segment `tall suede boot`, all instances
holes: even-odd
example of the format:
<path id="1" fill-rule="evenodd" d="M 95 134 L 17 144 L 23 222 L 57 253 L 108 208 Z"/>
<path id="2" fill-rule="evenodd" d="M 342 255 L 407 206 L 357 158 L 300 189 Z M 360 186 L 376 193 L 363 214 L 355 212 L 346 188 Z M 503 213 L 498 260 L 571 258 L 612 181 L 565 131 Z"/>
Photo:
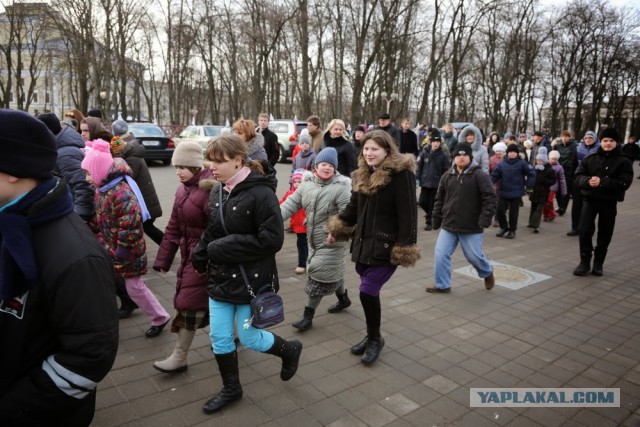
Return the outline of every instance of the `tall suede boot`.
<path id="1" fill-rule="evenodd" d="M 367 338 L 366 347 L 361 360 L 364 365 L 369 365 L 376 361 L 385 343 L 380 333 L 381 313 L 380 296 L 374 296 L 361 292 L 360 295 L 361 302 L 364 310 L 367 326 Z"/>
<path id="2" fill-rule="evenodd" d="M 203 413 L 210 414 L 217 412 L 225 406 L 234 401 L 238 400 L 242 397 L 243 393 L 239 379 L 238 361 L 237 356 L 237 351 L 226 354 L 215 354 L 221 377 L 223 383 L 223 387 L 219 394 L 207 401 L 203 407 Z"/>
<path id="3" fill-rule="evenodd" d="M 287 381 L 293 377 L 297 371 L 300 357 L 302 352 L 303 344 L 297 340 L 287 341 L 280 337 L 274 334 L 274 345 L 268 350 L 264 352 L 282 358 L 282 365 L 280 377 L 283 381 Z"/>
<path id="4" fill-rule="evenodd" d="M 303 315 L 303 318 L 293 323 L 292 326 L 303 332 L 311 328 L 312 326 L 312 321 L 315 313 L 315 309 L 310 307 L 305 307 Z"/>
<path id="5" fill-rule="evenodd" d="M 346 308 L 350 307 L 352 303 L 348 296 L 348 295 L 346 288 L 344 294 L 341 295 L 336 292 L 336 295 L 338 299 L 338 302 L 328 308 L 328 312 L 331 313 L 336 313 L 340 312 Z"/>
<path id="6" fill-rule="evenodd" d="M 188 369 L 187 358 L 187 354 L 195 335 L 195 331 L 191 331 L 181 328 L 177 335 L 177 343 L 171 355 L 163 361 L 158 361 L 154 362 L 153 367 L 157 370 L 164 373 L 177 373 L 184 372 Z"/>
<path id="7" fill-rule="evenodd" d="M 574 269 L 573 274 L 577 276 L 584 276 L 588 275 L 591 269 L 591 251 L 587 252 L 580 252 L 580 262 L 578 266 Z"/>

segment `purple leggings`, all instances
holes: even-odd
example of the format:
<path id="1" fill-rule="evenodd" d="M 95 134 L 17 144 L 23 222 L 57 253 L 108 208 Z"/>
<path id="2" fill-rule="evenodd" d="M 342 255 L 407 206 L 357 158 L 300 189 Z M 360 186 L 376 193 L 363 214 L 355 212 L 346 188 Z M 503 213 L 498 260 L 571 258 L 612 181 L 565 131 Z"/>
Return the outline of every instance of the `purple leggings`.
<path id="1" fill-rule="evenodd" d="M 398 266 L 390 265 L 367 265 L 359 263 L 356 263 L 356 272 L 360 275 L 361 281 L 359 289 L 361 292 L 375 297 L 379 296 L 382 286 L 389 280 L 396 270 Z"/>

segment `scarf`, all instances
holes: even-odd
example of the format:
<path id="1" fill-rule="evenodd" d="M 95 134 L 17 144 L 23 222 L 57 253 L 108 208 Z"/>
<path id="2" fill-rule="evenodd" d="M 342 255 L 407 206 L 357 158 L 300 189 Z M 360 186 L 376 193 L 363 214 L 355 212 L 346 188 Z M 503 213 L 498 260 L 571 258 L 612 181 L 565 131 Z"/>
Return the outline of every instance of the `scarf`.
<path id="1" fill-rule="evenodd" d="M 74 208 L 72 196 L 67 185 L 59 179 L 54 177 L 41 183 L 13 203 L 5 206 L 0 210 L 0 300 L 10 299 L 22 295 L 32 288 L 37 284 L 39 277 L 33 245 L 32 229 L 44 224 L 51 222 L 72 212 Z"/>
<path id="2" fill-rule="evenodd" d="M 137 199 L 141 209 L 142 221 L 144 222 L 150 219 L 151 217 L 143 197 L 137 184 L 130 176 L 126 175 L 127 176 L 120 176 L 114 179 L 100 188 L 100 192 L 105 192 L 114 187 L 119 182 L 124 178 L 134 193 Z"/>

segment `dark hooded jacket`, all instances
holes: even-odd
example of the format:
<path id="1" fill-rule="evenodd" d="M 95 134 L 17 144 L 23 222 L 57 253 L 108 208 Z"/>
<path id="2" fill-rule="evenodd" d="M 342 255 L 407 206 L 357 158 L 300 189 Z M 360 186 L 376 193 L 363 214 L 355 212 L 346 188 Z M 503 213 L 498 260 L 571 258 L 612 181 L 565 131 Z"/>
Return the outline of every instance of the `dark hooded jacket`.
<path id="1" fill-rule="evenodd" d="M 211 299 L 236 304 L 248 304 L 252 298 L 246 287 L 239 265 L 243 265 L 250 285 L 254 292 L 272 285 L 278 290 L 279 286 L 275 255 L 281 249 L 284 239 L 284 228 L 278 200 L 275 194 L 277 182 L 272 173 L 263 176 L 253 170 L 245 180 L 237 184 L 228 195 L 223 188 L 223 184 L 218 184 L 212 189 L 210 197 L 208 225 L 192 255 L 193 267 L 199 272 L 208 271 L 208 292 Z M 224 220 L 228 234 L 224 229 L 220 218 L 219 197 L 222 191 L 223 197 Z"/>
<path id="2" fill-rule="evenodd" d="M 436 150 L 432 150 L 431 145 L 426 145 L 419 154 L 417 161 L 417 167 L 416 176 L 419 182 L 420 187 L 430 188 L 434 189 L 438 187 L 441 177 L 448 169 L 451 164 L 449 157 L 443 152 L 442 145 Z"/>
<path id="3" fill-rule="evenodd" d="M 482 233 L 484 228 L 490 227 L 497 205 L 497 200 L 489 174 L 484 173 L 476 163 L 474 161 L 460 174 L 454 165 L 442 176 L 436 197 L 432 219 L 433 228 L 436 229 L 440 227 L 453 233 Z"/>
<path id="4" fill-rule="evenodd" d="M 86 176 L 81 167 L 81 163 L 84 158 L 83 148 L 85 148 L 85 142 L 81 135 L 71 128 L 67 126 L 63 126 L 61 131 L 56 135 L 56 139 L 58 147 L 58 158 L 56 166 L 56 170 L 65 180 L 70 187 L 74 203 L 74 209 L 83 219 L 88 220 L 93 216 L 94 210 L 94 191 L 90 183 L 86 180 Z"/>

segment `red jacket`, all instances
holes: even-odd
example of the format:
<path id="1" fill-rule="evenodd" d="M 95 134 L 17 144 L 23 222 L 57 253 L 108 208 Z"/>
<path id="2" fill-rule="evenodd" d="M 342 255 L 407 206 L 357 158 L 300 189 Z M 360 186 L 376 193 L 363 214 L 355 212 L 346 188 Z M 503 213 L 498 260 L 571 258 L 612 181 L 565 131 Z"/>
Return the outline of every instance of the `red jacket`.
<path id="1" fill-rule="evenodd" d="M 301 209 L 291 216 L 290 221 L 290 226 L 293 232 L 297 234 L 306 234 L 307 231 L 305 223 L 306 217 L 305 209 Z M 295 192 L 295 188 L 292 188 L 285 194 L 279 202 L 281 204 L 292 194 Z"/>

